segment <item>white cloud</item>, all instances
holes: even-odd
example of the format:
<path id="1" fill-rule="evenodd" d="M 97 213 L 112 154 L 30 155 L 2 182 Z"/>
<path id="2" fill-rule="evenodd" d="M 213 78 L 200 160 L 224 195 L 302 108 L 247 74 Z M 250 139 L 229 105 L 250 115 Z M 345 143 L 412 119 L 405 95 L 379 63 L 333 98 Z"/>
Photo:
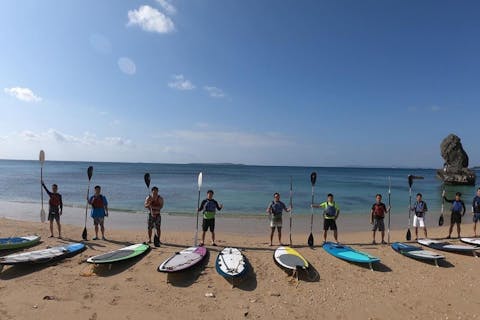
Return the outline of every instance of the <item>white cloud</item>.
<path id="1" fill-rule="evenodd" d="M 167 14 L 172 15 L 176 14 L 176 9 L 171 3 L 171 1 L 167 0 L 156 0 L 165 11 Z"/>
<path id="2" fill-rule="evenodd" d="M 168 33 L 174 31 L 175 27 L 173 21 L 167 16 L 158 10 L 147 5 L 143 5 L 136 10 L 128 10 L 128 20 L 127 26 L 134 26 L 136 25 L 140 27 L 144 30 L 150 32 L 164 33 Z"/>
<path id="3" fill-rule="evenodd" d="M 4 88 L 4 92 L 18 99 L 19 100 L 27 102 L 38 102 L 42 100 L 42 98 L 34 94 L 32 90 L 28 88 L 17 87 L 13 87 L 11 88 Z"/>
<path id="4" fill-rule="evenodd" d="M 184 91 L 185 90 L 191 90 L 195 89 L 195 85 L 190 81 L 184 78 L 185 77 L 181 74 L 177 75 L 172 75 L 173 80 L 167 84 L 169 87 L 175 89 Z"/>
<path id="5" fill-rule="evenodd" d="M 134 62 L 129 58 L 125 57 L 122 57 L 118 59 L 118 65 L 121 71 L 126 74 L 129 75 L 134 75 L 136 72 L 136 66 Z"/>
<path id="6" fill-rule="evenodd" d="M 225 93 L 219 88 L 212 86 L 205 86 L 204 89 L 205 90 L 207 91 L 210 96 L 210 97 L 217 98 L 223 98 L 225 97 Z"/>

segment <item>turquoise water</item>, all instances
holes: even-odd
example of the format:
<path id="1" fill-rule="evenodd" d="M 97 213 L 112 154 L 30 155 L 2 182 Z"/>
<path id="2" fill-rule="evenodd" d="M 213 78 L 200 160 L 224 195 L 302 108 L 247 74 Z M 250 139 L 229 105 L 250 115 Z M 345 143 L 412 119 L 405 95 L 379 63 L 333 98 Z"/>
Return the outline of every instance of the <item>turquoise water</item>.
<path id="1" fill-rule="evenodd" d="M 283 201 L 288 204 L 289 198 L 290 176 L 293 181 L 293 191 L 294 213 L 299 214 L 310 214 L 311 189 L 310 173 L 316 170 L 318 178 L 315 188 L 315 202 L 323 201 L 329 192 L 334 194 L 343 214 L 364 214 L 369 212 L 376 193 L 382 193 L 387 203 L 388 177 L 391 177 L 392 214 L 406 214 L 409 200 L 407 176 L 411 174 L 425 176 L 424 180 L 414 181 L 413 192 L 421 192 L 431 211 L 440 212 L 442 184 L 435 176 L 435 169 L 346 168 L 253 166 L 221 164 L 166 164 L 65 162 L 47 161 L 44 165 L 44 179 L 49 187 L 53 183 L 57 183 L 66 205 L 77 206 L 84 206 L 88 182 L 86 170 L 90 164 L 94 167 L 92 187 L 97 184 L 102 186 L 102 192 L 108 198 L 110 208 L 135 212 L 143 212 L 143 201 L 147 193 L 143 178 L 145 172 L 151 173 L 152 185 L 158 186 L 161 194 L 165 199 L 164 213 L 192 213 L 196 207 L 198 194 L 197 177 L 199 172 L 203 171 L 203 185 L 200 197 L 204 198 L 206 190 L 212 188 L 215 192 L 214 198 L 224 204 L 224 214 L 264 214 L 274 192 L 280 192 Z M 0 200 L 24 202 L 40 202 L 40 165 L 38 161 L 0 160 Z M 452 198 L 455 191 L 463 192 L 468 209 L 476 187 L 447 187 L 447 195 Z"/>

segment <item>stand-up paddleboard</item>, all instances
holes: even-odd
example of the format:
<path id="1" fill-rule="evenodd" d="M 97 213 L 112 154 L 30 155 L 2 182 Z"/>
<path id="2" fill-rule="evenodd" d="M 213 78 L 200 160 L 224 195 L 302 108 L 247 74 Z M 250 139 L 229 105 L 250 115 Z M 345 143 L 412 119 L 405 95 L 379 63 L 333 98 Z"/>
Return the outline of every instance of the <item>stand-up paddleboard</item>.
<path id="1" fill-rule="evenodd" d="M 417 242 L 422 245 L 427 246 L 433 249 L 451 252 L 458 253 L 472 253 L 475 257 L 477 256 L 475 250 L 479 249 L 478 247 L 470 245 L 459 245 L 453 244 L 449 242 L 440 240 L 424 239 L 418 239 Z"/>
<path id="2" fill-rule="evenodd" d="M 0 258 L 0 264 L 4 265 L 29 264 L 44 263 L 56 260 L 59 260 L 76 255 L 85 249 L 85 245 L 82 243 L 73 243 L 64 245 L 52 247 L 47 249 L 28 252 L 8 255 Z"/>
<path id="3" fill-rule="evenodd" d="M 163 262 L 158 268 L 158 272 L 169 272 L 169 273 L 181 271 L 192 267 L 199 263 L 203 260 L 207 253 L 207 249 L 204 247 L 191 247 L 178 252 Z"/>
<path id="4" fill-rule="evenodd" d="M 0 250 L 5 250 L 18 249 L 32 246 L 40 242 L 40 236 L 34 236 L 14 237 L 4 238 L 0 238 Z"/>
<path id="5" fill-rule="evenodd" d="M 221 275 L 226 278 L 236 278 L 240 277 L 246 273 L 247 269 L 247 264 L 245 258 L 239 249 L 235 248 L 225 248 L 218 254 L 215 265 L 217 272 Z"/>
<path id="6" fill-rule="evenodd" d="M 276 249 L 274 253 L 274 259 L 281 267 L 292 270 L 305 269 L 309 268 L 309 263 L 299 252 L 294 249 L 290 247 L 283 247 L 283 246 Z"/>
<path id="7" fill-rule="evenodd" d="M 445 256 L 428 250 L 424 250 L 420 247 L 407 244 L 399 242 L 396 242 L 391 245 L 392 249 L 401 254 L 408 257 L 415 259 L 429 261 L 434 261 L 438 267 L 438 259 L 445 259 Z"/>
<path id="8" fill-rule="evenodd" d="M 460 242 L 461 241 L 468 244 L 476 246 L 480 246 L 480 238 L 460 238 Z"/>
<path id="9" fill-rule="evenodd" d="M 91 257 L 87 259 L 87 263 L 100 264 L 109 264 L 130 259 L 141 255 L 147 252 L 150 248 L 148 244 L 141 243 L 143 244 L 136 244 L 129 246 L 116 250 L 103 254 Z"/>
<path id="10" fill-rule="evenodd" d="M 373 270 L 372 264 L 376 262 L 380 262 L 380 259 L 367 253 L 362 252 L 354 249 L 348 246 L 331 242 L 325 242 L 323 245 L 323 249 L 330 254 L 338 258 L 346 261 L 365 264 L 369 265 L 371 270 Z"/>

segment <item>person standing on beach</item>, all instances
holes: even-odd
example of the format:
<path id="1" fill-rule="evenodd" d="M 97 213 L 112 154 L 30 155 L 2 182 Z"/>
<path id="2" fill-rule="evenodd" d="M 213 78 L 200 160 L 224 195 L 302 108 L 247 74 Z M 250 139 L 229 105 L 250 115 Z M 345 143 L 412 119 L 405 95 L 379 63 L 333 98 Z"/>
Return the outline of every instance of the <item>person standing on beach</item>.
<path id="1" fill-rule="evenodd" d="M 412 225 L 415 227 L 415 240 L 418 240 L 418 229 L 419 227 L 424 229 L 424 235 L 426 239 L 427 237 L 427 230 L 425 222 L 425 216 L 428 209 L 426 202 L 422 200 L 422 195 L 421 193 L 417 193 L 416 197 L 416 201 L 414 205 L 409 209 L 414 212 L 413 221 Z"/>
<path id="2" fill-rule="evenodd" d="M 334 200 L 333 194 L 329 193 L 327 196 L 327 201 L 324 202 L 317 205 L 312 205 L 313 208 L 324 208 L 324 243 L 326 242 L 327 236 L 327 232 L 329 229 L 333 231 L 335 242 L 339 243 L 338 242 L 338 233 L 336 221 L 339 215 L 340 211 L 339 207 Z"/>
<path id="3" fill-rule="evenodd" d="M 376 196 L 376 201 L 373 205 L 371 209 L 370 222 L 373 226 L 372 230 L 373 234 L 373 239 L 372 244 L 376 244 L 375 236 L 378 229 L 381 233 L 381 239 L 382 237 L 381 244 L 387 244 L 384 240 L 385 233 L 385 229 L 384 220 L 385 216 L 388 211 L 384 203 L 382 203 L 382 197 L 379 193 Z"/>
<path id="4" fill-rule="evenodd" d="M 455 223 L 457 226 L 457 232 L 458 238 L 460 238 L 461 228 L 461 222 L 462 216 L 464 216 L 466 209 L 464 202 L 461 199 L 461 193 L 457 192 L 454 200 L 450 200 L 446 198 L 445 193 L 444 191 L 443 193 L 443 199 L 449 203 L 452 203 L 451 212 L 451 218 L 449 230 L 449 234 L 447 238 L 448 239 L 450 239 Z"/>
<path id="5" fill-rule="evenodd" d="M 212 198 L 214 194 L 213 190 L 207 190 L 207 198 L 202 201 L 200 207 L 198 208 L 198 212 L 203 211 L 202 234 L 202 240 L 199 246 L 203 246 L 205 241 L 205 235 L 207 230 L 210 229 L 212 240 L 212 246 L 218 246 L 215 242 L 215 220 L 216 210 L 220 210 L 224 207 Z"/>
<path id="6" fill-rule="evenodd" d="M 62 195 L 58 193 L 58 188 L 57 184 L 52 184 L 52 191 L 50 192 L 42 180 L 41 183 L 44 189 L 49 196 L 49 212 L 48 219 L 50 223 L 50 230 L 51 234 L 50 237 L 53 237 L 53 220 L 55 220 L 57 224 L 59 234 L 58 238 L 61 239 L 61 230 L 60 217 L 63 211 L 63 206 Z"/>
<path id="7" fill-rule="evenodd" d="M 147 196 L 145 203 L 145 208 L 149 208 L 149 213 L 147 222 L 148 238 L 149 239 L 148 243 L 152 243 L 152 228 L 156 228 L 157 233 L 159 240 L 161 233 L 161 216 L 160 212 L 163 207 L 164 203 L 164 199 L 159 195 L 158 191 L 158 187 L 154 186 L 151 190 L 152 191 L 151 195 Z"/>
<path id="8" fill-rule="evenodd" d="M 106 217 L 108 217 L 108 203 L 106 197 L 101 194 L 101 188 L 98 184 L 95 188 L 95 193 L 88 199 L 88 203 L 92 206 L 91 217 L 93 218 L 95 230 L 95 237 L 91 240 L 98 240 L 98 232 L 99 224 L 101 230 L 102 236 L 102 240 L 106 240 L 105 236 L 104 219 Z"/>
<path id="9" fill-rule="evenodd" d="M 477 237 L 477 234 L 476 229 L 477 223 L 480 219 L 480 187 L 479 189 L 478 187 L 476 196 L 473 199 L 472 205 L 473 223 L 474 236 Z"/>
<path id="10" fill-rule="evenodd" d="M 270 237 L 270 246 L 273 246 L 273 238 L 276 227 L 278 234 L 279 244 L 283 246 L 281 239 L 282 233 L 281 235 L 282 225 L 282 215 L 283 211 L 290 212 L 291 208 L 287 208 L 285 204 L 280 200 L 280 195 L 277 191 L 274 194 L 274 200 L 272 200 L 268 206 L 266 211 L 269 216 L 270 220 L 270 226 L 271 230 Z"/>

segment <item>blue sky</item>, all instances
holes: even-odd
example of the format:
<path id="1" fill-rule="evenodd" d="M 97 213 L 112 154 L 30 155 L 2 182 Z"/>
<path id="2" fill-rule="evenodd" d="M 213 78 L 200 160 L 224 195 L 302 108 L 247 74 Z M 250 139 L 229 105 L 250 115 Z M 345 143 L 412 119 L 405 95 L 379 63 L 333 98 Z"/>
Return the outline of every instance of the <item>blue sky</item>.
<path id="1" fill-rule="evenodd" d="M 132 1 L 2 1 L 0 5 L 0 113 L 0 159 L 36 159 L 41 148 L 50 160 L 78 160 L 189 163 L 194 162 L 226 162 L 267 165 L 441 167 L 439 144 L 452 131 L 460 136 L 473 166 L 480 164 L 480 148 L 476 148 L 480 98 L 479 82 L 480 68 L 480 3 L 473 1 L 309 1 L 157 0 Z"/>

